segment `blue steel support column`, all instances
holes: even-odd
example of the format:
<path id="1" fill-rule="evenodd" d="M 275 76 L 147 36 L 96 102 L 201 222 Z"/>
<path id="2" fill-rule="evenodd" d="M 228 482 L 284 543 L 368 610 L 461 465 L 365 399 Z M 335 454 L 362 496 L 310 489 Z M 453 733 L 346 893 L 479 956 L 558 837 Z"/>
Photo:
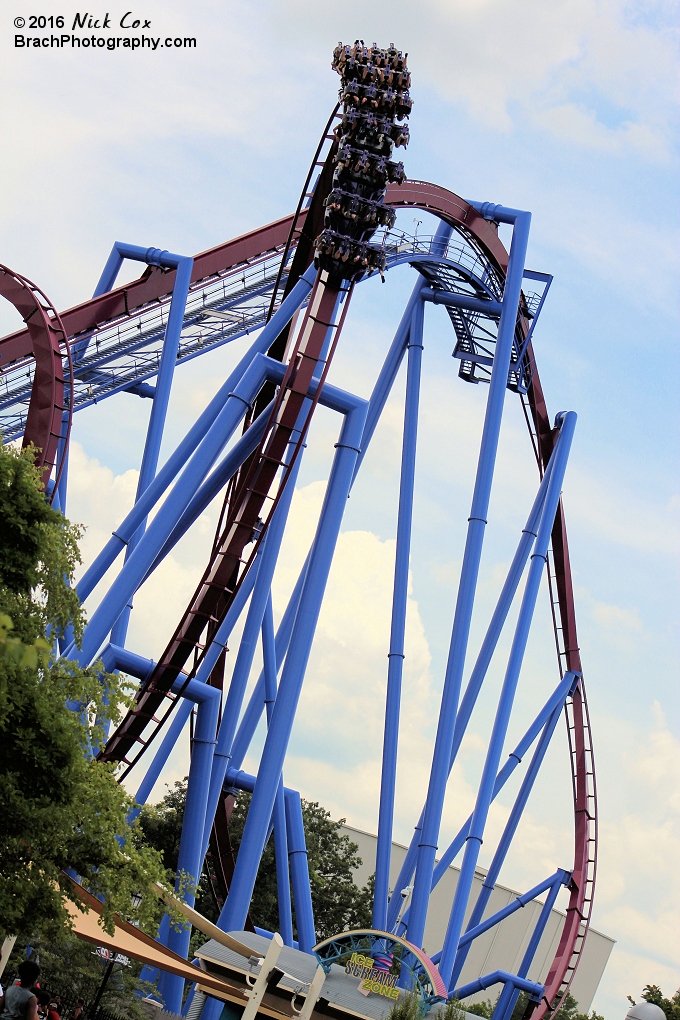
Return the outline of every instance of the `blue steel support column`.
<path id="1" fill-rule="evenodd" d="M 213 821 L 226 773 L 230 763 L 233 742 L 266 606 L 270 593 L 273 576 L 302 458 L 298 456 L 264 539 L 260 566 L 227 695 L 225 700 L 212 769 L 205 830 L 203 835 L 204 853 L 207 848 Z"/>
<path id="2" fill-rule="evenodd" d="M 562 705 L 557 705 L 546 724 L 524 778 L 490 866 L 484 880 L 467 925 L 466 934 L 480 923 L 510 846 L 522 816 L 525 807 L 548 748 L 556 726 L 562 712 Z M 458 948 L 449 984 L 454 984 L 458 981 L 471 945 L 468 943 Z"/>
<path id="3" fill-rule="evenodd" d="M 240 588 L 220 628 L 213 638 L 194 679 L 194 683 L 207 683 L 211 673 L 247 601 L 257 576 L 259 561 L 259 555 Z M 136 803 L 141 806 L 145 804 L 167 760 L 187 721 L 192 708 L 191 702 L 182 700 L 154 757 L 135 796 Z M 138 808 L 131 812 L 132 820 L 140 813 Z"/>
<path id="4" fill-rule="evenodd" d="M 231 764 L 233 768 L 240 769 L 255 732 L 264 708 L 265 691 L 264 682 L 264 672 L 262 671 L 253 690 L 233 741 Z M 309 555 L 303 566 L 277 632 L 275 643 L 277 670 L 278 674 L 288 649 L 309 562 Z"/>
<path id="5" fill-rule="evenodd" d="M 578 682 L 579 674 L 569 671 L 554 691 L 520 741 L 510 753 L 506 762 L 497 775 L 493 790 L 493 801 L 523 759 L 538 734 L 556 708 L 562 709 L 567 696 L 572 694 Z M 453 842 L 442 855 L 433 873 L 433 889 L 441 879 L 463 845 L 467 836 L 472 819 L 471 814 Z"/>
<path id="6" fill-rule="evenodd" d="M 152 407 L 140 472 L 137 494 L 138 499 L 155 476 L 177 357 L 177 353 L 193 266 L 193 258 L 181 256 L 151 248 L 145 249 L 130 245 L 118 245 L 119 252 L 125 258 L 133 259 L 168 269 L 175 269 L 176 273 Z"/>
<path id="7" fill-rule="evenodd" d="M 57 464 L 63 461 L 57 496 L 62 514 L 66 516 L 66 503 L 69 465 L 69 450 L 66 446 L 66 433 L 68 421 L 68 415 L 66 411 L 62 417 L 61 436 L 58 447 Z M 111 290 L 123 260 L 117 249 L 117 245 L 115 243 L 93 294 L 93 299 Z M 89 340 L 89 336 L 72 345 L 73 368 L 85 353 Z"/>
<path id="8" fill-rule="evenodd" d="M 547 558 L 547 552 L 569 454 L 577 417 L 574 412 L 567 412 L 557 418 L 561 426 L 561 433 L 549 484 L 538 534 L 532 555 L 526 584 L 493 729 L 476 802 L 439 967 L 444 982 L 448 987 L 461 932 L 491 799 L 502 748 L 505 738 L 543 571 Z"/>
<path id="9" fill-rule="evenodd" d="M 529 727 L 520 741 L 509 754 L 506 762 L 497 775 L 493 790 L 492 801 L 504 787 L 513 773 L 522 761 L 527 751 L 556 708 L 562 708 L 566 697 L 572 693 L 578 682 L 579 674 L 569 671 L 562 680 Z M 462 848 L 467 838 L 472 820 L 472 815 L 470 815 L 439 860 L 433 874 L 432 889 L 434 889 Z M 408 911 L 406 911 L 396 932 L 400 935 L 407 926 Z"/>
<path id="10" fill-rule="evenodd" d="M 452 768 L 488 668 L 520 581 L 536 535 L 555 455 L 553 450 L 512 562 L 459 708 L 455 724 L 450 768 Z M 408 885 L 412 877 L 423 818 L 421 814 L 395 885 L 397 891 Z M 432 889 L 436 885 L 457 852 L 452 853 L 452 843 L 435 868 Z M 388 915 L 388 930 L 392 930 L 396 922 L 400 905 L 399 897 L 390 901 Z M 408 910 L 402 919 L 403 926 L 408 915 Z"/>
<path id="11" fill-rule="evenodd" d="M 372 920 L 373 929 L 386 930 L 396 777 L 398 742 L 410 555 L 422 354 L 424 306 L 421 299 L 414 303 L 408 343 L 408 359 L 396 549 L 385 715 L 379 814 L 376 857 L 375 887 Z"/>
<path id="12" fill-rule="evenodd" d="M 307 852 L 300 796 L 299 792 L 283 787 L 290 866 L 293 884 L 293 891 L 296 898 L 296 919 L 299 931 L 304 931 L 305 944 L 312 948 L 315 943 L 314 924 L 307 858 Z M 231 787 L 253 793 L 257 782 L 255 777 L 230 766 L 225 782 Z M 205 1018 L 219 1015 L 219 1007 L 214 1007 L 207 1003 L 208 1013 L 201 1015 Z M 270 933 L 265 930 L 255 928 L 258 932 L 271 937 Z M 293 948 L 303 948 L 301 943 L 293 942 Z M 210 1011 L 217 1008 L 216 1014 Z"/>
<path id="13" fill-rule="evenodd" d="M 137 502 L 156 474 L 176 363 L 180 337 L 193 266 L 193 259 L 151 249 L 145 251 L 134 246 L 121 246 L 121 254 L 158 266 L 177 269 L 151 411 L 135 500 Z M 113 628 L 111 637 L 113 642 L 124 647 L 133 599 L 129 599 Z M 127 559 L 143 533 L 145 525 L 144 520 L 129 542 L 126 552 Z"/>
<path id="14" fill-rule="evenodd" d="M 518 971 L 518 977 L 526 978 L 537 949 L 553 908 L 560 889 L 564 882 L 557 878 L 552 886 L 541 911 Z M 508 1020 L 511 1016 L 519 994 L 519 989 L 507 983 L 501 993 L 493 1013 L 494 1020 Z"/>
<path id="15" fill-rule="evenodd" d="M 298 934 L 298 943 L 301 951 L 311 953 L 316 943 L 316 938 L 311 896 L 307 852 L 300 795 L 297 791 L 285 790 L 286 829 L 288 837 L 288 850 L 295 908 L 295 915 Z"/>
<path id="16" fill-rule="evenodd" d="M 413 311 L 425 281 L 419 280 L 416 284 L 370 398 L 366 420 L 361 441 L 361 449 L 354 471 L 353 484 L 397 375 L 406 347 L 407 337 Z M 261 675 L 254 690 L 234 741 L 234 751 L 232 763 L 236 768 L 240 767 L 256 728 L 263 709 L 264 680 Z M 309 558 L 303 567 L 277 635 L 277 660 L 280 665 L 286 653 L 302 586 L 308 565 Z M 433 252 L 442 254 L 453 228 L 443 222 L 439 227 L 432 246 Z"/>
<path id="17" fill-rule="evenodd" d="M 68 425 L 68 411 L 65 411 L 62 416 L 61 431 L 60 439 L 58 444 L 56 464 L 61 465 L 61 474 L 55 500 L 58 504 L 62 514 L 66 517 L 66 505 L 68 478 L 69 460 L 69 450 L 66 446 L 66 442 Z"/>
<path id="18" fill-rule="evenodd" d="M 81 601 L 86 599 L 129 541 L 155 504 L 212 429 L 228 398 L 258 354 L 264 354 L 308 296 L 316 276 L 314 268 L 310 267 L 291 292 L 231 373 L 144 493 L 106 544 L 76 587 Z M 221 450 L 220 445 L 195 487 L 200 483 Z"/>
<path id="19" fill-rule="evenodd" d="M 198 704 L 197 720 L 192 745 L 191 760 L 178 857 L 178 877 L 174 888 L 191 907 L 194 903 L 195 894 L 182 891 L 182 875 L 192 884 L 198 884 L 202 867 L 202 837 L 207 802 L 208 782 L 215 743 L 221 693 L 216 688 L 190 681 L 183 693 L 184 697 Z M 184 978 L 166 973 L 163 986 L 166 1007 L 170 1012 L 181 1013 Z M 177 930 L 171 926 L 167 942 L 168 948 L 186 959 L 188 953 L 191 930 L 190 926 Z M 181 690 L 181 680 L 176 687 Z"/>
<path id="20" fill-rule="evenodd" d="M 215 497 L 229 482 L 232 472 L 234 447 L 215 468 L 197 491 L 158 554 L 149 570 L 149 574 L 155 570 L 158 565 L 169 553 Z M 265 432 L 274 401 L 272 400 L 242 436 L 239 442 L 246 459 L 257 447 Z"/>
<path id="21" fill-rule="evenodd" d="M 361 446 L 361 451 L 355 467 L 355 478 L 361 465 L 390 393 L 406 350 L 406 344 L 414 307 L 420 299 L 421 293 L 426 286 L 426 280 L 422 277 L 416 282 L 371 395 Z M 448 223 L 440 222 L 430 249 L 434 255 L 445 255 L 447 245 L 453 229 Z"/>
<path id="22" fill-rule="evenodd" d="M 539 1001 L 544 991 L 544 986 L 512 974 L 506 971 L 497 970 L 456 989 L 450 989 L 449 998 L 463 999 L 498 983 L 509 983 L 514 987 L 527 992 L 535 1001 Z"/>
<path id="23" fill-rule="evenodd" d="M 321 513 L 299 606 L 275 704 L 260 763 L 257 782 L 245 825 L 230 891 L 218 923 L 225 930 L 242 928 L 246 917 L 267 833 L 317 621 L 351 483 L 366 415 L 366 401 L 346 395 L 345 407 L 337 407 L 346 413 Z"/>
<path id="24" fill-rule="evenodd" d="M 407 939 L 418 946 L 422 945 L 452 748 L 453 735 L 467 647 L 498 444 L 513 341 L 518 311 L 531 216 L 528 212 L 501 210 L 497 217 L 514 224 L 512 240 L 484 423 L 476 478 L 455 613 L 422 830 L 419 844 Z"/>
<path id="25" fill-rule="evenodd" d="M 452 768 L 489 666 L 518 587 L 535 538 L 553 463 L 552 457 L 546 469 L 505 581 L 458 711 L 455 724 L 449 770 Z M 416 859 L 424 811 L 416 827 L 403 864 L 395 885 L 395 890 L 398 894 L 411 880 Z M 398 895 L 390 901 L 386 929 L 392 931 L 397 919 L 401 897 Z"/>
<path id="26" fill-rule="evenodd" d="M 292 947 L 294 943 L 293 934 L 287 832 L 283 780 L 282 778 L 277 791 L 273 814 L 276 872 L 277 878 L 277 902 L 279 918 L 279 930 L 285 944 Z M 277 684 L 277 662 L 271 593 L 266 605 L 262 623 L 262 640 L 265 686 L 265 700 L 268 723 L 275 703 Z"/>
<path id="27" fill-rule="evenodd" d="M 84 634 L 81 651 L 77 656 L 80 665 L 87 665 L 94 658 L 107 634 L 120 615 L 126 603 L 142 581 L 160 549 L 185 510 L 210 465 L 244 416 L 249 404 L 267 377 L 267 359 L 257 355 L 228 399 L 216 420 L 138 544 L 92 616 Z"/>
<path id="28" fill-rule="evenodd" d="M 460 945 L 467 946 L 482 934 L 498 924 L 533 900 L 547 889 L 551 889 L 556 884 L 561 885 L 569 881 L 572 874 L 559 868 L 555 873 L 536 885 L 526 893 L 518 896 L 507 905 L 461 936 Z M 436 962 L 433 956 L 433 962 Z"/>

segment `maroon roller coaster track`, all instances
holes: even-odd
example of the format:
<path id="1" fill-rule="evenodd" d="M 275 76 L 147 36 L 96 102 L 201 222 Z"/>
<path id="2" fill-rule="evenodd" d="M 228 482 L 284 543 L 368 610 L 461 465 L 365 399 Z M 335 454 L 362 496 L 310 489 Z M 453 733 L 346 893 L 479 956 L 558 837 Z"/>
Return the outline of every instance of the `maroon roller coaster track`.
<path id="1" fill-rule="evenodd" d="M 35 366 L 29 406 L 22 447 L 32 444 L 36 449 L 35 464 L 43 470 L 43 480 L 46 485 L 56 461 L 65 408 L 63 358 L 70 362 L 70 348 L 64 326 L 58 313 L 44 293 L 28 279 L 0 264 L 0 294 L 14 306 L 27 325 L 22 334 L 25 352 L 33 355 Z M 70 410 L 67 417 L 66 442 L 70 433 L 71 415 Z M 5 351 L 4 341 L 0 341 L 0 350 Z M 72 398 L 72 373 L 69 372 Z"/>
<path id="2" fill-rule="evenodd" d="M 140 279 L 58 314 L 42 292 L 22 276 L 0 266 L 0 293 L 18 309 L 27 326 L 0 341 L 0 368 L 20 358 L 35 357 L 35 373 L 23 444 L 33 443 L 40 451 L 37 462 L 47 477 L 55 462 L 64 411 L 63 357 L 69 357 L 68 343 L 114 320 L 126 319 L 151 302 L 162 300 L 173 292 L 175 272 L 164 272 L 151 266 Z M 597 841 L 596 789 L 590 725 L 583 676 L 566 708 L 575 815 L 575 849 L 569 901 L 559 943 L 546 980 L 545 997 L 533 1015 L 539 1020 L 552 1011 L 556 999 L 568 989 L 580 958 L 590 922 L 596 871 Z M 495 227 L 465 201 L 442 187 L 410 179 L 400 186 L 389 186 L 385 202 L 393 207 L 427 211 L 452 225 L 489 259 L 503 276 L 507 270 L 508 256 Z M 564 512 L 561 504 L 553 528 L 548 572 L 557 652 L 561 670 L 581 672 L 568 545 Z M 288 216 L 195 256 L 191 284 L 277 250 L 288 242 L 294 225 L 299 237 L 308 211 L 302 209 L 294 216 Z M 531 345 L 527 350 L 533 370 L 532 382 L 522 401 L 540 473 L 549 461 L 555 439 Z M 522 329 L 529 325 L 521 318 Z"/>

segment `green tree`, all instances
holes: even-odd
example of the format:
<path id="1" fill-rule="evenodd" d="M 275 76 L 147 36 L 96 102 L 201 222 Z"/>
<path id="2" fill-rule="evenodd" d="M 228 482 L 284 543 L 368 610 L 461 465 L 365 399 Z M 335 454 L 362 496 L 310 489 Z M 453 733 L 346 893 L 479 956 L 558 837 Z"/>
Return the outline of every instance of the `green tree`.
<path id="1" fill-rule="evenodd" d="M 604 1020 L 604 1018 L 593 1010 L 590 1014 L 579 1011 L 579 1005 L 576 999 L 567 991 L 561 1000 L 557 1011 L 554 1015 L 554 1020 Z"/>
<path id="2" fill-rule="evenodd" d="M 471 1004 L 465 1003 L 462 1006 L 467 1013 L 471 1013 L 478 1016 L 486 1018 L 491 1018 L 495 1007 L 495 1001 L 493 1004 L 490 998 L 483 1001 Z"/>
<path id="3" fill-rule="evenodd" d="M 605 1020 L 593 1010 L 590 1015 L 579 1011 L 578 1003 L 568 991 L 564 996 L 558 1009 L 553 1016 L 553 1020 Z M 456 1004 L 467 1012 L 490 1020 L 496 1007 L 498 1000 L 498 995 L 493 1003 L 490 998 L 474 1004 Z M 512 1012 L 510 1020 L 522 1020 L 526 1013 L 530 998 L 526 992 L 520 992 Z M 680 1020 L 679 1017 L 672 1020 Z"/>
<path id="4" fill-rule="evenodd" d="M 395 1002 L 388 1015 L 388 1020 L 422 1020 L 423 1012 L 421 1001 L 416 993 L 411 991 Z M 444 1017 L 448 1020 L 459 1020 L 459 1018 L 450 1015 L 448 1003 L 444 1015 L 440 1014 L 440 1020 Z"/>
<path id="5" fill-rule="evenodd" d="M 439 1015 L 439 1020 L 465 1020 L 465 1015 L 464 1008 L 458 999 L 452 999 L 447 1002 L 443 1011 Z"/>
<path id="6" fill-rule="evenodd" d="M 47 505 L 31 449 L 23 452 L 0 446 L 0 652 L 0 934 L 60 939 L 70 926 L 65 900 L 74 894 L 63 869 L 73 869 L 92 893 L 104 899 L 103 923 L 111 930 L 115 911 L 133 917 L 144 926 L 154 926 L 161 909 L 151 885 L 166 878 L 159 853 L 144 842 L 139 826 L 126 823 L 133 802 L 115 779 L 113 767 L 95 761 L 90 750 L 103 740 L 103 729 L 130 701 L 122 677 L 102 674 L 101 666 L 82 669 L 72 662 L 51 658 L 48 649 L 70 624 L 77 642 L 83 631 L 83 613 L 71 582 L 79 559 L 78 540 L 82 530 Z M 131 895 L 142 893 L 142 904 L 133 912 Z"/>
<path id="7" fill-rule="evenodd" d="M 327 811 L 317 803 L 303 800 L 302 805 L 316 931 L 319 940 L 352 928 L 371 927 L 372 877 L 364 888 L 358 888 L 352 875 L 361 864 L 357 845 L 339 831 L 344 821 L 334 822 Z M 176 869 L 186 791 L 186 779 L 175 784 L 158 804 L 145 806 L 140 817 L 141 827 L 149 843 L 162 853 L 165 866 L 172 870 Z M 251 917 L 257 926 L 270 930 L 279 930 L 277 885 L 273 839 L 269 839 L 264 852 L 250 908 Z M 238 852 L 251 795 L 242 792 L 238 798 L 230 820 L 230 837 L 234 854 Z M 196 909 L 212 920 L 216 919 L 217 909 L 210 895 L 206 879 L 202 877 L 198 888 Z"/>
<path id="8" fill-rule="evenodd" d="M 652 984 L 647 984 L 642 993 L 642 998 L 649 1002 L 659 1006 L 663 1010 L 666 1015 L 667 1020 L 680 1020 L 680 989 L 670 998 L 666 998 L 663 994 L 659 986 Z"/>

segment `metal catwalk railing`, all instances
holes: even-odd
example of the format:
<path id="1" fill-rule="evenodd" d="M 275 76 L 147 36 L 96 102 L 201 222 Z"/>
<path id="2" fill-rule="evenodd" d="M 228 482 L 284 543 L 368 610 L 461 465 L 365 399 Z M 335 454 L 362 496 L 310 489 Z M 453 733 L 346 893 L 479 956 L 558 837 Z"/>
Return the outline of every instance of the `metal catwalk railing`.
<path id="1" fill-rule="evenodd" d="M 176 364 L 182 364 L 260 329 L 266 320 L 275 281 L 279 278 L 279 295 L 295 250 L 294 244 L 290 247 L 283 273 L 279 273 L 284 246 L 225 272 L 199 281 L 190 287 Z M 171 294 L 161 300 L 102 324 L 90 334 L 86 354 L 75 365 L 73 411 L 77 412 L 122 391 L 137 392 L 141 397 L 153 394 L 139 385 L 151 380 L 158 372 Z M 480 254 L 459 235 L 454 236 L 443 254 L 450 264 L 438 267 L 437 282 L 442 289 L 452 293 L 498 300 L 502 294 L 502 283 Z M 5 443 L 18 439 L 23 435 L 34 374 L 33 358 L 23 358 L 0 370 L 0 429 Z M 412 260 L 421 265 L 431 252 L 433 236 L 411 234 L 395 229 L 376 233 L 374 242 L 384 248 L 388 270 Z M 480 343 L 484 326 L 480 323 L 478 329 Z"/>

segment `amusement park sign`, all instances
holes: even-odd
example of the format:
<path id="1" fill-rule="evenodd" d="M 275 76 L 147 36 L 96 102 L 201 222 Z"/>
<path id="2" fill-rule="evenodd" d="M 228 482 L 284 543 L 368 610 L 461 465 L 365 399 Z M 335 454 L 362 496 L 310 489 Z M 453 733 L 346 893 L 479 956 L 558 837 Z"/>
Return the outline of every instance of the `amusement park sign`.
<path id="1" fill-rule="evenodd" d="M 324 941 L 315 947 L 314 952 L 326 972 L 330 971 L 332 965 L 342 966 L 346 974 L 359 979 L 359 991 L 365 995 L 375 994 L 397 1001 L 401 991 L 412 990 L 425 1007 L 447 999 L 447 990 L 436 966 L 423 951 L 403 938 L 387 932 L 369 929 L 346 932 Z"/>
<path id="2" fill-rule="evenodd" d="M 346 973 L 362 979 L 358 989 L 365 994 L 374 993 L 379 994 L 391 999 L 398 999 L 399 993 L 397 986 L 397 977 L 374 966 L 374 960 L 359 953 L 353 953 L 345 967 Z"/>

